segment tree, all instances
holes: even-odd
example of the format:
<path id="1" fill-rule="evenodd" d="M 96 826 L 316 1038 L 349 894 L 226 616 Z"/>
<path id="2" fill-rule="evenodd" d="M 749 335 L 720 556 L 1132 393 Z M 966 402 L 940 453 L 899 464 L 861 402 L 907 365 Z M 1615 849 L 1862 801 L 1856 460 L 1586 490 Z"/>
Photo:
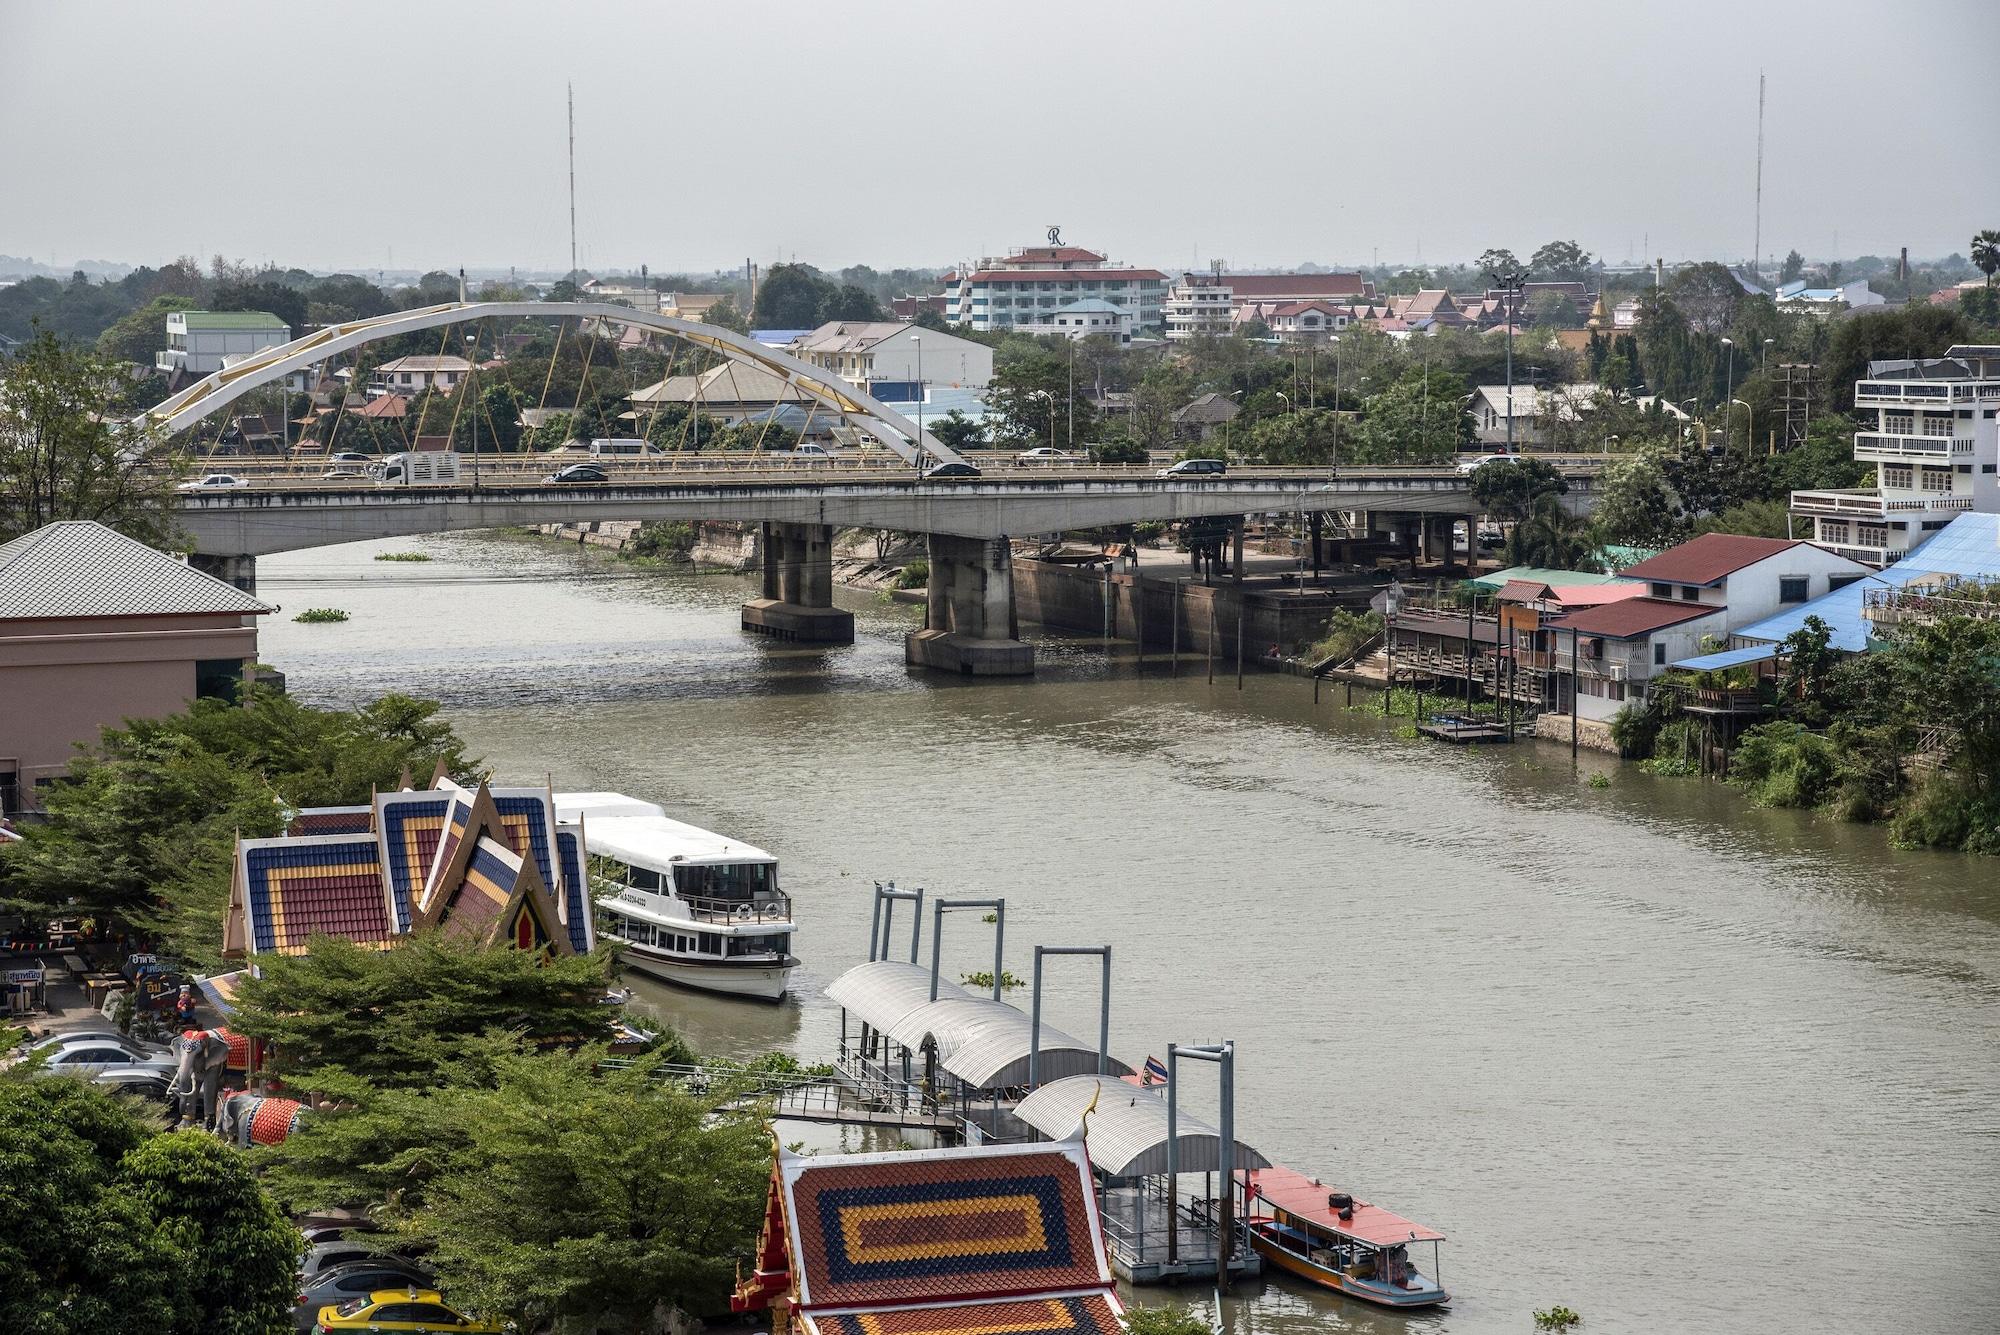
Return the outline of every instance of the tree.
<path id="1" fill-rule="evenodd" d="M 600 1042 L 609 1038 L 611 1013 L 601 1004 L 609 964 L 604 954 L 545 958 L 507 945 L 483 946 L 418 932 L 387 951 L 319 937 L 305 955 L 260 957 L 259 974 L 240 988 L 232 1029 L 272 1044 L 272 1070 L 296 1088 L 348 1096 L 357 1080 L 371 1089 L 430 1088 L 438 1068 L 490 1055 L 489 1035 L 505 1034 L 509 1045 Z"/>
<path id="2" fill-rule="evenodd" d="M 167 546 L 176 531 L 173 506 L 173 473 L 148 469 L 144 436 L 121 434 L 104 414 L 120 385 L 122 367 L 60 340 L 44 329 L 0 368 L 0 542 L 60 520 L 94 520 L 154 546 Z"/>
<path id="3" fill-rule="evenodd" d="M 167 348 L 166 321 L 171 313 L 195 309 L 197 304 L 190 298 L 170 294 L 159 297 L 123 317 L 97 337 L 96 350 L 99 356 L 115 362 L 153 367 L 158 353 Z"/>
<path id="4" fill-rule="evenodd" d="M 0 1328 L 26 1335 L 114 1335 L 135 1329 L 182 1335 L 213 1331 L 257 1335 L 283 1327 L 293 1294 L 292 1275 L 300 1240 L 258 1185 L 247 1159 L 202 1132 L 159 1134 L 131 1105 L 100 1087 L 74 1080 L 0 1078 L 0 1271 L 9 1281 L 0 1291 Z"/>
<path id="5" fill-rule="evenodd" d="M 1039 347 L 1028 355 L 998 366 L 991 382 L 989 430 L 997 440 L 1020 445 L 1049 444 L 1052 438 L 1059 447 L 1069 438 L 1072 422 L 1075 440 L 1087 442 L 1095 437 L 1096 408 L 1082 393 L 1072 394 L 1069 368 L 1065 357 Z"/>
<path id="6" fill-rule="evenodd" d="M 1922 359 L 1942 356 L 1952 345 L 1971 341 L 1974 331 L 1959 310 L 1925 304 L 1869 312 L 1838 321 L 1821 365 L 1821 380 L 1830 406 L 1839 413 L 1852 411 L 1854 383 L 1866 377 L 1869 361 L 1880 359 Z"/>
<path id="7" fill-rule="evenodd" d="M 2000 327 L 2000 292 L 1990 286 L 1980 288 L 1970 288 L 1962 290 L 1959 297 L 1959 309 L 1967 320 L 1986 328 Z"/>
<path id="8" fill-rule="evenodd" d="M 1341 448 L 1344 461 L 1367 464 L 1442 462 L 1475 439 L 1472 419 L 1465 409 L 1465 384 L 1459 377 L 1440 371 L 1411 370 L 1386 389 L 1366 400 L 1363 420 L 1357 424 Z"/>
<path id="9" fill-rule="evenodd" d="M 1779 279 L 1780 284 L 1788 284 L 1799 279 L 1804 271 L 1804 259 L 1795 248 L 1787 253 L 1780 270 Z"/>
<path id="10" fill-rule="evenodd" d="M 219 700 L 199 700 L 185 713 L 104 730 L 95 753 L 74 761 L 68 776 L 45 793 L 48 820 L 23 828 L 23 839 L 0 847 L 0 865 L 12 904 L 33 910 L 113 917 L 165 935 L 172 950 L 197 963 L 213 963 L 219 951 L 234 836 L 264 837 L 281 833 L 284 808 L 364 802 L 375 789 L 393 789 L 403 769 L 428 776 L 439 762 L 458 780 L 476 780 L 476 767 L 434 703 L 392 694 L 354 712 L 322 711 L 268 690 L 252 689 L 241 707 Z"/>
<path id="11" fill-rule="evenodd" d="M 1503 521 L 1517 521 L 1525 517 L 1535 501 L 1544 494 L 1565 495 L 1569 489 L 1567 480 L 1544 459 L 1524 457 L 1490 460 L 1473 471 L 1469 480 L 1471 495 L 1484 513 Z"/>
<path id="12" fill-rule="evenodd" d="M 474 400 L 457 414 L 453 429 L 453 448 L 470 450 L 473 444 L 475 429 L 479 453 L 511 453 L 520 449 L 523 433 L 519 401 L 515 390 L 505 382 L 485 386 Z M 468 388 L 473 383 L 469 378 L 465 383 Z"/>
<path id="13" fill-rule="evenodd" d="M 1108 431 L 1089 447 L 1088 456 L 1091 462 L 1103 464 L 1142 464 L 1148 461 L 1149 453 L 1145 446 L 1134 440 L 1122 430 Z"/>
<path id="14" fill-rule="evenodd" d="M 1596 483 L 1597 503 L 1591 520 L 1600 545 L 1630 545 L 1649 548 L 1665 548 L 1683 540 L 1687 535 L 1679 498 L 1668 485 L 1662 462 L 1665 450 L 1655 445 L 1607 462 Z"/>
<path id="15" fill-rule="evenodd" d="M 1995 273 L 2000 271 L 2000 230 L 1984 229 L 1974 235 L 1969 254 L 1970 261 L 1984 274 L 1987 287 L 1991 288 Z"/>
<path id="16" fill-rule="evenodd" d="M 256 282 L 252 283 L 226 283 L 217 288 L 210 302 L 210 308 L 219 311 L 261 311 L 275 315 L 286 323 L 294 339 L 303 333 L 307 322 L 307 298 L 301 291 L 279 283 Z"/>
<path id="17" fill-rule="evenodd" d="M 1524 268 L 1511 250 L 1503 248 L 1489 248 L 1481 253 L 1474 263 L 1474 267 L 1483 275 L 1490 277 L 1494 275 L 1520 270 Z"/>
<path id="18" fill-rule="evenodd" d="M 742 334 L 748 334 L 750 325 L 731 297 L 725 297 L 713 305 L 704 316 L 704 323 Z"/>
<path id="19" fill-rule="evenodd" d="M 925 423 L 925 428 L 947 447 L 959 451 L 981 448 L 986 442 L 986 428 L 983 421 L 975 421 L 955 407 L 942 417 Z"/>
<path id="20" fill-rule="evenodd" d="M 1538 248 L 1531 257 L 1528 266 L 1533 272 L 1547 279 L 1559 281 L 1581 281 L 1590 275 L 1596 267 L 1596 258 L 1572 240 L 1549 242 Z"/>
<path id="21" fill-rule="evenodd" d="M 1578 569 L 1593 549 L 1586 523 L 1565 509 L 1555 491 L 1544 491 L 1532 497 L 1526 514 L 1510 529 L 1505 553 L 1507 563 L 1551 569 Z"/>
<path id="22" fill-rule="evenodd" d="M 1668 281 L 1665 291 L 1694 332 L 1715 336 L 1726 334 L 1735 322 L 1738 307 L 1746 295 L 1741 285 L 1727 267 L 1713 262 L 1703 262 L 1680 270 Z"/>
<path id="23" fill-rule="evenodd" d="M 623 1070 L 603 1070 L 601 1050 L 498 1055 L 476 1081 L 446 1067 L 431 1088 L 358 1089 L 344 1110 L 321 1113 L 275 1150 L 270 1175 L 275 1191 L 296 1204 L 382 1203 L 376 1214 L 401 1237 L 424 1248 L 444 1288 L 479 1312 L 513 1317 L 525 1328 L 576 1332 L 650 1329 L 670 1310 L 705 1316 L 721 1310 L 739 1261 L 749 1256 L 762 1222 L 771 1144 L 758 1112 L 729 1111 L 740 1092 L 724 1080 L 700 1097 L 655 1076 L 659 1061 L 681 1054 L 657 1053 Z"/>
<path id="24" fill-rule="evenodd" d="M 1693 527 L 1693 534 L 1719 533 L 1776 538 L 1788 537 L 1788 510 L 1785 502 L 1778 500 L 1744 500 L 1697 520 Z"/>
<path id="25" fill-rule="evenodd" d="M 1243 434 L 1247 438 L 1241 448 L 1247 455 L 1266 464 L 1310 466 L 1332 461 L 1338 415 L 1328 409 L 1302 409 L 1294 412 L 1286 412 L 1257 421 Z"/>
<path id="26" fill-rule="evenodd" d="M 751 319 L 752 327 L 764 329 L 810 329 L 824 322 L 822 313 L 839 294 L 839 290 L 810 266 L 798 264 L 778 264 L 772 266 L 759 285 Z"/>

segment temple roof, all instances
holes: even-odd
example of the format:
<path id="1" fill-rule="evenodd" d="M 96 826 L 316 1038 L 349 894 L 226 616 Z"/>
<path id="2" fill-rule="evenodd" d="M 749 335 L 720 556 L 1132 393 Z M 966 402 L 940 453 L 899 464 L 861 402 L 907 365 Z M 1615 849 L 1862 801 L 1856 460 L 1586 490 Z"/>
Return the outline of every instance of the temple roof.
<path id="1" fill-rule="evenodd" d="M 386 945 L 394 934 L 383 893 L 377 842 L 371 834 L 295 837 L 239 841 L 231 913 L 242 915 L 241 947 L 253 953 L 301 954 L 313 934 L 325 934 L 369 945 Z"/>

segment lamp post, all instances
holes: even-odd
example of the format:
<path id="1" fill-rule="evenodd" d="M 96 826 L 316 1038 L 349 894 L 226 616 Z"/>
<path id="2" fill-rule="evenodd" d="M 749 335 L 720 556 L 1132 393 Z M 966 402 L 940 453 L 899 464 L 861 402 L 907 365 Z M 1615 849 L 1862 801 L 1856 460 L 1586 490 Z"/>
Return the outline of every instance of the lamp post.
<path id="1" fill-rule="evenodd" d="M 923 421 L 925 393 L 922 365 L 922 340 L 920 334 L 912 333 L 911 340 L 916 352 L 917 373 L 916 396 L 916 424 L 918 428 L 918 437 L 916 443 L 917 466 L 921 469 L 921 462 L 924 456 L 924 438 Z"/>
<path id="2" fill-rule="evenodd" d="M 1341 409 L 1340 398 L 1340 364 L 1339 353 L 1340 337 L 1336 334 L 1329 338 L 1334 347 L 1335 365 L 1334 396 L 1332 430 L 1332 441 L 1329 464 L 1330 473 L 1337 468 L 1338 446 L 1338 436 Z"/>
<path id="3" fill-rule="evenodd" d="M 475 382 L 477 333 L 476 329 L 463 335 L 467 351 L 468 371 L 465 387 L 469 406 L 472 410 L 471 425 L 471 442 L 473 461 L 473 489 L 477 491 L 479 484 L 480 460 L 477 433 L 477 421 L 478 407 Z"/>
<path id="4" fill-rule="evenodd" d="M 1489 271 L 1489 276 L 1502 291 L 1508 294 L 1506 306 L 1506 356 L 1507 416 L 1506 449 L 1510 455 L 1514 453 L 1513 349 L 1514 328 L 1519 295 L 1528 273 L 1519 267 L 1505 267 Z"/>
<path id="5" fill-rule="evenodd" d="M 1760 364 L 1760 369 L 1767 369 L 1771 349 L 1775 342 L 1775 338 L 1764 338 L 1762 348 L 1762 360 Z"/>
<path id="6" fill-rule="evenodd" d="M 1725 398 L 1724 445 L 1727 449 L 1731 421 L 1730 406 L 1733 401 L 1733 356 L 1734 344 L 1732 339 L 1726 336 L 1721 340 L 1726 352 L 1726 381 Z"/>
<path id="7" fill-rule="evenodd" d="M 1225 459 L 1230 455 L 1230 424 L 1233 414 L 1225 415 L 1223 420 L 1225 439 Z M 1243 391 L 1238 390 L 1229 393 L 1224 396 L 1226 402 L 1234 400 L 1242 396 Z"/>
<path id="8" fill-rule="evenodd" d="M 1746 408 L 1746 454 L 1750 453 L 1754 443 L 1754 409 L 1748 402 L 1740 399 L 1732 399 L 1732 403 L 1740 404 Z"/>
<path id="9" fill-rule="evenodd" d="M 1055 447 L 1055 420 L 1053 406 L 1053 396 L 1049 391 L 1043 390 L 1031 391 L 1031 396 L 1044 400 L 1049 406 L 1049 446 L 1052 451 Z"/>

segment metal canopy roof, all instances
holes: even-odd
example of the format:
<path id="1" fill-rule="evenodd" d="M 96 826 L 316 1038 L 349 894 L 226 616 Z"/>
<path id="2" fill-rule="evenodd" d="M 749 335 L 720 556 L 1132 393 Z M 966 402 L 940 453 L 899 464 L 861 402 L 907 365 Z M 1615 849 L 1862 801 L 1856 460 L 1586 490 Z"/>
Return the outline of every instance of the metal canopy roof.
<path id="1" fill-rule="evenodd" d="M 1778 648 L 1774 643 L 1715 652 L 1677 661 L 1672 667 L 1698 671 L 1716 670 L 1774 658 L 1778 652 Z"/>
<path id="2" fill-rule="evenodd" d="M 830 998 L 897 1043 L 916 1051 L 933 1042 L 942 1069 L 973 1089 L 996 1089 L 1028 1083 L 1031 1019 L 1013 1005 L 976 996 L 948 980 L 939 979 L 938 1000 L 930 1001 L 930 970 L 917 964 L 890 960 L 856 965 L 827 988 Z M 1097 1048 L 1045 1023 L 1040 1027 L 1040 1078 L 1045 1082 L 1096 1071 L 1098 1060 Z M 1132 1068 L 1114 1057 L 1109 1062 L 1111 1076 L 1131 1074 Z"/>
<path id="3" fill-rule="evenodd" d="M 1015 1114 L 1043 1134 L 1061 1140 L 1076 1135 L 1093 1098 L 1098 1107 L 1088 1116 L 1085 1141 L 1094 1168 L 1113 1177 L 1160 1175 L 1168 1171 L 1167 1104 L 1162 1094 L 1118 1080 L 1094 1075 L 1076 1075 L 1041 1085 L 1018 1104 Z M 1182 1111 L 1177 1116 L 1178 1167 L 1181 1172 L 1219 1172 L 1222 1136 L 1217 1128 Z M 1238 1139 L 1234 1166 L 1239 1169 L 1269 1168 L 1270 1160 Z"/>

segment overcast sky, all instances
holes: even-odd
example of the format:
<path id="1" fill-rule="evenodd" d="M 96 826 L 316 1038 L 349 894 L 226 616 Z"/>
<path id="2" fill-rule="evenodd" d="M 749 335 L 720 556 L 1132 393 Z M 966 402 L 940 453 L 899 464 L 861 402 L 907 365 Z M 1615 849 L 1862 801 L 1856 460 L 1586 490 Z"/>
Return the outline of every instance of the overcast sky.
<path id="1" fill-rule="evenodd" d="M 1527 252 L 1549 238 L 1572 238 L 1608 259 L 1745 257 L 1752 247 L 1758 71 L 1768 74 L 1762 239 L 1765 253 L 1945 255 L 2000 219 L 1990 131 L 2000 113 L 1990 54 L 2000 19 L 1994 0 L 1620 0 L 1277 4 L 1251 0 L 760 3 L 202 3 L 0 0 L 0 253 L 158 263 L 185 252 L 326 268 L 568 267 L 564 82 L 575 81 L 578 257 L 585 268 L 702 269 L 794 258 L 825 266 L 944 264 L 1036 240 L 1054 223 L 1067 241 L 1168 270 L 1221 257 L 1236 267 L 1466 259 L 1492 244 Z"/>

